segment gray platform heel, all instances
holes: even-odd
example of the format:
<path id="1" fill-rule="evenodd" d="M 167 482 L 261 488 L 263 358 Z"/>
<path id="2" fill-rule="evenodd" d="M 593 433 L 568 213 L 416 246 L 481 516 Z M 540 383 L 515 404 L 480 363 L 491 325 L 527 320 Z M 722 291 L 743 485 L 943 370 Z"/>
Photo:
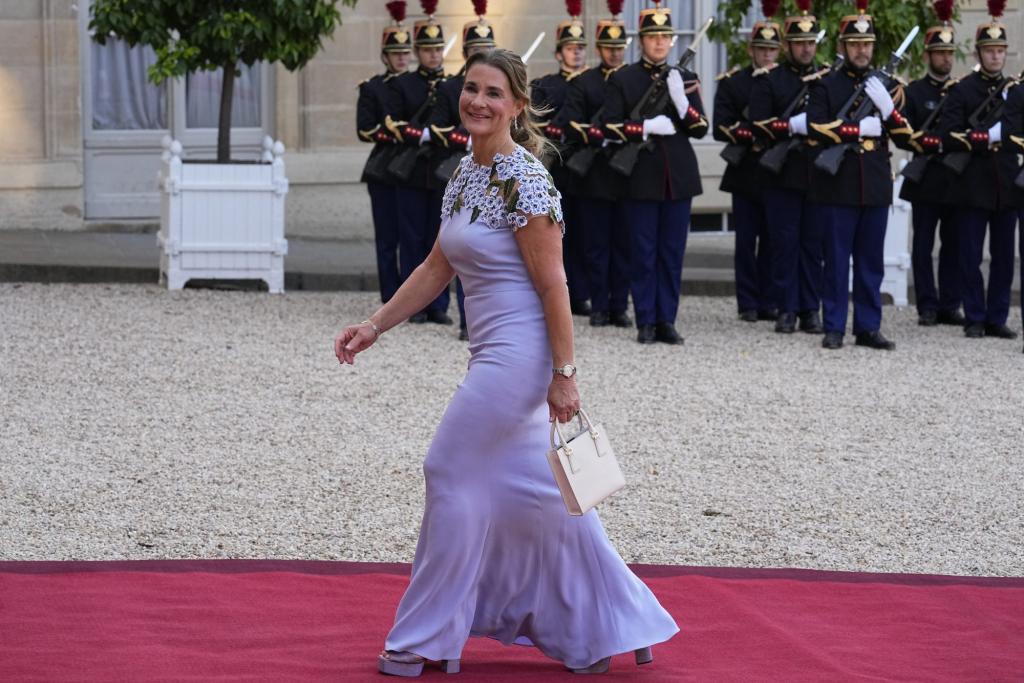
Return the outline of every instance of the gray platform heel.
<path id="1" fill-rule="evenodd" d="M 609 669 L 611 658 L 607 657 L 594 663 L 587 667 L 576 669 L 571 669 L 572 672 L 578 674 L 593 674 L 606 673 Z M 654 660 L 652 650 L 650 646 L 634 650 L 635 661 L 638 666 L 651 663 Z"/>
<path id="2" fill-rule="evenodd" d="M 427 660 L 421 656 L 408 652 L 383 651 L 378 657 L 378 671 L 383 674 L 404 677 L 416 677 L 420 676 Z M 444 673 L 451 674 L 460 673 L 460 660 L 454 660 L 441 660 L 439 664 L 441 669 Z"/>

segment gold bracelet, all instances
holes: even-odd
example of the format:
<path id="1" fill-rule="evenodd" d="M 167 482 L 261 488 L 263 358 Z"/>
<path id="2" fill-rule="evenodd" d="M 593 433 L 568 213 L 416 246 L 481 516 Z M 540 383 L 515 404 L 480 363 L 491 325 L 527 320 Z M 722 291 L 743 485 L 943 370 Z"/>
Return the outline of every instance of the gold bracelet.
<path id="1" fill-rule="evenodd" d="M 368 319 L 363 321 L 359 324 L 369 324 L 373 330 L 375 334 L 375 339 L 379 337 L 381 332 L 379 327 L 374 323 Z"/>

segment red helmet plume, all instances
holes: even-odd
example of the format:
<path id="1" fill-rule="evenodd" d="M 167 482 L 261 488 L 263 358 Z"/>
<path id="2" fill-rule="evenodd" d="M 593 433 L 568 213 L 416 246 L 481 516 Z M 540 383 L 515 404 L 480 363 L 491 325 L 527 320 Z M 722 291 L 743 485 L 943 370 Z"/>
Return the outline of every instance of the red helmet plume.
<path id="1" fill-rule="evenodd" d="M 393 0 L 386 4 L 386 8 L 396 23 L 401 23 L 406 17 L 406 0 Z"/>
<path id="2" fill-rule="evenodd" d="M 485 15 L 487 10 L 487 0 L 471 0 L 476 14 L 481 17 Z"/>
<path id="3" fill-rule="evenodd" d="M 614 16 L 618 16 L 622 11 L 624 0 L 607 0 L 607 5 L 610 13 Z"/>
<path id="4" fill-rule="evenodd" d="M 952 17 L 954 0 L 936 0 L 934 3 L 934 10 L 938 20 L 948 24 Z"/>
<path id="5" fill-rule="evenodd" d="M 572 17 L 578 17 L 582 12 L 582 0 L 566 0 L 566 6 L 568 13 Z"/>
<path id="6" fill-rule="evenodd" d="M 812 4 L 812 0 L 796 0 L 796 6 L 798 10 L 805 14 L 810 12 Z"/>
<path id="7" fill-rule="evenodd" d="M 763 15 L 767 18 L 774 16 L 782 0 L 761 0 Z"/>
<path id="8" fill-rule="evenodd" d="M 866 14 L 869 0 L 856 0 L 856 9 L 862 14 Z"/>
<path id="9" fill-rule="evenodd" d="M 988 0 L 988 10 L 992 18 L 998 18 L 1002 16 L 1004 12 L 1006 4 L 1006 0 Z"/>
<path id="10" fill-rule="evenodd" d="M 419 0 L 423 11 L 425 15 L 431 16 L 435 13 L 438 2 L 438 0 Z"/>

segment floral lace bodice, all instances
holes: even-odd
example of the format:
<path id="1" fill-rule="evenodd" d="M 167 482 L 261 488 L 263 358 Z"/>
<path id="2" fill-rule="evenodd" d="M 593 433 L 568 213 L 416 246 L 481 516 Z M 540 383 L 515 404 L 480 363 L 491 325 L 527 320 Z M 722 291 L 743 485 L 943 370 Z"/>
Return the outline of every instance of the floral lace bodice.
<path id="1" fill-rule="evenodd" d="M 560 194 L 554 185 L 552 177 L 540 161 L 521 146 L 517 144 L 515 150 L 509 155 L 496 154 L 491 166 L 483 166 L 476 163 L 470 153 L 466 155 L 448 183 L 443 198 L 441 217 L 442 222 L 463 209 L 472 209 L 471 222 L 481 222 L 491 229 L 515 231 L 525 226 L 531 217 L 546 215 L 564 231 Z"/>

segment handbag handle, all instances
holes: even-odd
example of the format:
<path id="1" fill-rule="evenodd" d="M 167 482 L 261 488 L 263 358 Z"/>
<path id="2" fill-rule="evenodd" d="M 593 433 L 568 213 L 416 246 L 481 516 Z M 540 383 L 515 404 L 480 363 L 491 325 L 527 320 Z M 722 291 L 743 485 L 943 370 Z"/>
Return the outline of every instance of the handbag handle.
<path id="1" fill-rule="evenodd" d="M 550 441 L 552 450 L 558 449 L 555 439 L 556 432 L 565 449 L 566 455 L 570 455 L 572 451 L 569 445 L 569 440 L 562 431 L 559 421 L 556 418 L 552 423 L 550 434 Z M 598 433 L 586 411 L 581 407 L 577 413 L 580 429 L 577 436 L 583 432 L 585 427 L 589 432 L 592 439 L 596 442 L 598 438 Z"/>

